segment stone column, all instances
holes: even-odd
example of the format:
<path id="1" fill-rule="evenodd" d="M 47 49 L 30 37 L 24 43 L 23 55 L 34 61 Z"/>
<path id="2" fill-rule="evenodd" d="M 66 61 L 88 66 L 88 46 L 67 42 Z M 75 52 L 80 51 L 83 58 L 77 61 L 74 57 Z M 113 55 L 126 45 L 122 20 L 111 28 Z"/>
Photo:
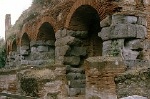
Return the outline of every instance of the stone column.
<path id="1" fill-rule="evenodd" d="M 24 45 L 25 46 L 21 46 L 20 49 L 20 55 L 21 65 L 28 65 L 29 63 L 29 57 L 28 57 L 30 54 L 30 46 Z"/>
<path id="2" fill-rule="evenodd" d="M 56 39 L 55 46 L 56 46 L 55 55 L 56 64 L 62 64 L 66 65 L 66 69 L 67 84 L 66 82 L 68 89 L 68 96 L 72 97 L 75 96 L 80 95 L 84 95 L 85 93 L 85 74 L 84 69 L 82 65 L 83 60 L 81 60 L 81 57 L 85 56 L 87 53 L 86 54 L 86 49 L 85 47 L 81 47 L 82 43 L 82 39 L 80 38 L 85 38 L 87 35 L 87 31 L 75 31 L 69 30 L 63 29 L 65 30 L 60 30 L 56 32 L 55 37 L 56 35 Z"/>
<path id="3" fill-rule="evenodd" d="M 105 19 L 101 21 L 102 30 L 101 31 L 99 34 L 99 35 L 103 40 L 104 41 L 103 46 L 103 56 L 122 56 L 123 59 L 127 60 L 131 60 L 142 59 L 141 54 L 144 50 L 145 49 L 144 44 L 145 46 L 144 42 L 146 38 L 147 33 L 146 29 L 145 20 L 143 17 L 134 15 L 127 15 L 119 14 L 115 14 L 111 16 L 109 16 Z"/>

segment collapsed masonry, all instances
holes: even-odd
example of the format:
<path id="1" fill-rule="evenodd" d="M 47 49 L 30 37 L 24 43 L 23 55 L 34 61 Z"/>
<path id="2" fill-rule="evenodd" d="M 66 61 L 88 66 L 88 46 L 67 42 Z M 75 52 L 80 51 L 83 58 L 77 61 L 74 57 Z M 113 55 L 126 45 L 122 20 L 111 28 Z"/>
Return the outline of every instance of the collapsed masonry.
<path id="1" fill-rule="evenodd" d="M 121 79 L 114 78 L 127 70 L 134 69 L 142 66 L 149 67 L 149 40 L 148 35 L 149 23 L 146 12 L 147 10 L 142 11 L 144 7 L 149 8 L 149 2 L 147 1 L 142 2 L 134 0 L 131 1 L 125 0 L 110 1 L 106 2 L 98 0 L 70 0 L 73 4 L 69 7 L 71 12 L 65 12 L 62 8 L 61 10 L 56 18 L 49 13 L 48 11 L 43 13 L 35 18 L 25 23 L 19 33 L 16 33 L 16 39 L 10 40 L 8 38 L 7 45 L 7 62 L 6 67 L 9 68 L 18 67 L 14 70 L 7 70 L 1 71 L 0 81 L 4 86 L 0 86 L 0 93 L 5 91 L 14 94 L 18 93 L 20 94 L 47 99 L 65 99 L 69 97 L 74 99 L 115 99 L 129 95 L 133 95 L 137 93 L 127 94 L 129 93 L 124 94 L 119 92 L 120 88 L 119 84 L 124 84 L 123 82 L 119 83 Z M 149 93 L 150 87 L 145 87 L 140 90 L 148 90 L 144 93 Z M 147 97 L 150 97 L 148 94 L 143 94 Z M 6 77 L 12 79 L 3 79 Z M 63 1 L 63 3 L 67 2 L 68 1 Z M 149 80 L 150 78 L 146 78 Z M 107 10 L 106 5 L 108 8 Z"/>

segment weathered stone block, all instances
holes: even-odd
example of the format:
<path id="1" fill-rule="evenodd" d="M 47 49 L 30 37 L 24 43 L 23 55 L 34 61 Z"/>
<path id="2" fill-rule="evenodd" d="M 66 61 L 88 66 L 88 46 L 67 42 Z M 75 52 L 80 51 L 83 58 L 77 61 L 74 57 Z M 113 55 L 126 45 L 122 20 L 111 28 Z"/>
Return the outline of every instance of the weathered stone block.
<path id="1" fill-rule="evenodd" d="M 80 45 L 81 44 L 81 40 L 78 39 L 74 37 L 70 36 L 66 36 L 66 37 L 56 40 L 55 45 L 55 46 L 59 46 L 70 45 Z"/>
<path id="2" fill-rule="evenodd" d="M 120 15 L 113 15 L 112 18 L 112 23 L 113 25 L 120 24 L 130 23 L 133 24 L 137 23 L 137 17 L 136 16 L 132 16 Z"/>
<path id="3" fill-rule="evenodd" d="M 111 48 L 112 44 L 111 46 L 112 41 L 110 40 L 108 41 L 104 41 L 103 44 L 103 50 L 102 55 L 105 56 L 109 55 L 111 50 Z"/>
<path id="4" fill-rule="evenodd" d="M 37 42 L 35 41 L 31 41 L 30 43 L 30 47 L 36 47 L 37 46 Z"/>
<path id="5" fill-rule="evenodd" d="M 98 36 L 102 38 L 103 40 L 116 39 L 121 39 L 124 38 L 122 39 L 127 38 L 135 38 L 137 34 L 136 33 L 137 29 L 136 25 L 130 24 L 116 24 L 116 25 L 108 27 L 102 28 L 101 32 L 99 32 Z"/>
<path id="6" fill-rule="evenodd" d="M 71 48 L 67 45 L 63 45 L 65 46 L 57 47 L 55 49 L 55 55 L 58 56 L 62 56 L 66 55 L 70 52 Z"/>
<path id="7" fill-rule="evenodd" d="M 61 66 L 64 62 L 64 56 L 55 56 L 55 64 L 60 64 Z"/>
<path id="8" fill-rule="evenodd" d="M 62 38 L 61 37 L 61 34 L 62 30 L 58 30 L 55 34 L 55 38 L 58 39 Z"/>
<path id="9" fill-rule="evenodd" d="M 138 17 L 138 19 L 137 24 L 145 26 L 147 26 L 147 21 L 145 17 Z"/>
<path id="10" fill-rule="evenodd" d="M 69 88 L 85 88 L 85 80 L 70 80 L 70 83 Z"/>
<path id="11" fill-rule="evenodd" d="M 69 88 L 68 92 L 69 90 L 68 94 L 69 92 L 69 96 L 75 96 L 80 94 L 81 92 L 80 88 Z"/>
<path id="12" fill-rule="evenodd" d="M 48 52 L 48 46 L 38 46 L 37 49 L 37 51 L 42 52 Z"/>
<path id="13" fill-rule="evenodd" d="M 20 50 L 20 54 L 24 56 L 29 55 L 29 51 L 25 50 Z"/>
<path id="14" fill-rule="evenodd" d="M 103 27 L 109 27 L 111 25 L 112 17 L 110 16 L 108 16 L 100 22 L 100 26 Z"/>
<path id="15" fill-rule="evenodd" d="M 114 31 L 113 29 L 110 35 L 111 40 L 112 39 L 117 38 L 129 38 L 136 37 L 136 26 L 131 24 L 119 24 L 115 26 Z"/>
<path id="16" fill-rule="evenodd" d="M 70 80 L 82 80 L 80 79 L 84 80 L 85 78 L 85 74 L 77 73 L 68 73 L 67 75 L 67 79 Z"/>
<path id="17" fill-rule="evenodd" d="M 140 25 L 136 25 L 137 31 L 137 38 L 145 38 L 147 34 L 147 30 L 145 26 Z"/>
<path id="18" fill-rule="evenodd" d="M 77 56 L 84 56 L 88 53 L 86 51 L 88 50 L 84 47 L 73 47 L 71 50 L 70 55 Z"/>
<path id="19" fill-rule="evenodd" d="M 121 52 L 120 51 L 122 47 L 123 49 L 124 43 L 124 39 L 119 39 L 115 40 L 111 40 L 103 42 L 103 55 L 106 56 L 119 56 Z"/>
<path id="20" fill-rule="evenodd" d="M 133 51 L 129 49 L 125 49 L 124 47 L 123 52 L 123 56 L 125 60 L 136 60 L 139 54 L 139 52 L 137 51 Z"/>
<path id="21" fill-rule="evenodd" d="M 88 34 L 88 31 L 76 31 L 68 30 L 67 33 L 67 35 L 80 38 L 86 38 Z"/>
<path id="22" fill-rule="evenodd" d="M 49 40 L 45 42 L 46 45 L 51 46 L 55 46 L 55 40 Z"/>
<path id="23" fill-rule="evenodd" d="M 98 36 L 102 38 L 102 40 L 106 40 L 110 39 L 110 36 L 112 29 L 111 27 L 104 27 L 106 28 L 102 28 L 101 32 L 98 33 Z"/>
<path id="24" fill-rule="evenodd" d="M 65 57 L 64 60 L 64 64 L 71 65 L 79 65 L 80 63 L 80 57 L 71 56 L 69 57 Z"/>
<path id="25" fill-rule="evenodd" d="M 144 47 L 144 42 L 143 41 L 139 39 L 134 39 L 136 40 L 132 40 L 128 41 L 128 44 L 127 42 L 125 47 L 129 49 L 143 49 Z"/>
<path id="26" fill-rule="evenodd" d="M 74 68 L 70 66 L 66 66 L 67 70 L 66 71 L 67 73 L 71 72 L 72 73 L 79 73 L 84 74 L 85 72 L 86 71 L 82 68 Z"/>
<path id="27" fill-rule="evenodd" d="M 55 34 L 55 38 L 58 39 L 59 39 L 66 36 L 67 34 L 67 30 L 65 29 L 61 30 L 58 30 Z"/>
<path id="28" fill-rule="evenodd" d="M 21 65 L 28 65 L 29 63 L 29 61 L 27 60 L 21 60 Z"/>
<path id="29" fill-rule="evenodd" d="M 37 53 L 37 48 L 35 47 L 31 47 L 31 52 L 35 53 L 36 51 Z"/>
<path id="30" fill-rule="evenodd" d="M 21 45 L 20 50 L 27 50 L 31 48 L 28 46 L 22 46 Z"/>

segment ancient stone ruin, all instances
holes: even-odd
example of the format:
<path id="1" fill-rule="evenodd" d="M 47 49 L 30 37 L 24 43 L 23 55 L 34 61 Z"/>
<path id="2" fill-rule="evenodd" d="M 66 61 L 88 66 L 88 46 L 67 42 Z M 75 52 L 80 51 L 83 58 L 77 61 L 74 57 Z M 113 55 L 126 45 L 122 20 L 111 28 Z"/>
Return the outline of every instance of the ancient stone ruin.
<path id="1" fill-rule="evenodd" d="M 7 59 L 5 68 L 0 70 L 0 95 L 7 97 L 11 97 L 15 98 L 22 97 L 29 99 L 35 98 L 44 99 L 129 99 L 123 97 L 138 95 L 144 99 L 150 99 L 150 55 L 150 40 L 150 0 L 44 0 L 39 3 L 34 4 L 27 10 L 21 16 L 13 27 L 11 27 L 11 18 L 9 14 L 6 15 L 6 45 Z"/>

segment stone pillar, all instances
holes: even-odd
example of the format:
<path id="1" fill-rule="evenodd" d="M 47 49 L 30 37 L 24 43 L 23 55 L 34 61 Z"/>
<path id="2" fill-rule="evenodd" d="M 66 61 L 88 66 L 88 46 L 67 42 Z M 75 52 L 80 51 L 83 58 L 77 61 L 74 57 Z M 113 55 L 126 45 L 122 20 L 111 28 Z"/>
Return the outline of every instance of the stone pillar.
<path id="1" fill-rule="evenodd" d="M 145 46 L 144 42 L 146 38 L 147 33 L 146 28 L 145 21 L 141 16 L 127 15 L 119 14 L 115 14 L 111 16 L 109 16 L 105 19 L 101 21 L 102 30 L 101 31 L 99 34 L 99 35 L 103 40 L 103 56 L 121 56 L 126 60 L 131 60 L 142 59 L 141 54 L 144 50 L 145 49 L 144 44 Z"/>
<path id="2" fill-rule="evenodd" d="M 120 57 L 91 57 L 87 59 L 85 63 L 86 83 L 86 99 L 117 99 L 116 90 L 116 86 L 114 81 L 114 77 L 120 73 L 122 73 L 126 70 L 125 69 L 124 63 Z"/>
<path id="3" fill-rule="evenodd" d="M 68 96 L 73 97 L 73 96 L 84 95 L 85 93 L 85 74 L 84 69 L 82 65 L 83 59 L 80 58 L 84 56 L 88 53 L 86 53 L 86 49 L 85 47 L 81 47 L 82 43 L 82 38 L 85 38 L 87 35 L 87 31 L 77 31 L 67 30 L 63 29 L 65 30 L 60 30 L 55 33 L 56 38 L 55 47 L 56 45 L 55 56 L 55 63 L 58 64 L 62 64 L 66 65 L 66 72 L 67 82 L 68 92 Z"/>
<path id="4" fill-rule="evenodd" d="M 25 46 L 21 46 L 20 49 L 20 55 L 21 65 L 29 65 L 29 60 L 30 50 L 30 46 L 24 45 Z"/>

